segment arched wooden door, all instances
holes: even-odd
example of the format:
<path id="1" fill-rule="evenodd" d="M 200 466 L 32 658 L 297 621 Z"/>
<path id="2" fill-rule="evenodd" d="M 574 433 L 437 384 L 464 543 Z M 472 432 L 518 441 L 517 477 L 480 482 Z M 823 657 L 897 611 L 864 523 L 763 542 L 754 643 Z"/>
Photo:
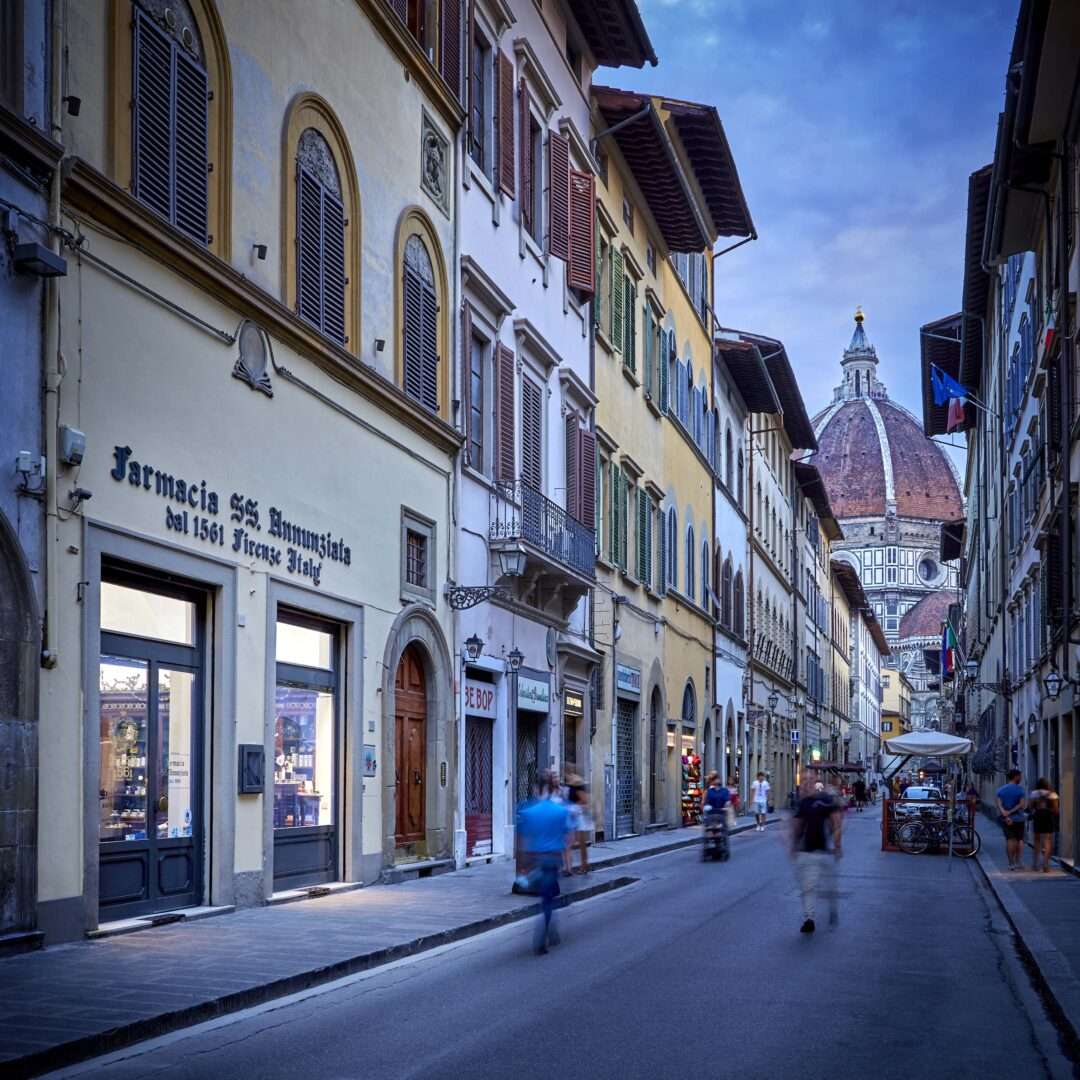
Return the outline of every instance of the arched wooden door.
<path id="1" fill-rule="evenodd" d="M 395 714 L 396 736 L 395 756 L 396 778 L 396 844 L 403 845 L 419 842 L 425 838 L 426 740 L 427 702 L 426 680 L 422 661 L 416 646 L 410 646 L 403 653 L 395 676 Z"/>

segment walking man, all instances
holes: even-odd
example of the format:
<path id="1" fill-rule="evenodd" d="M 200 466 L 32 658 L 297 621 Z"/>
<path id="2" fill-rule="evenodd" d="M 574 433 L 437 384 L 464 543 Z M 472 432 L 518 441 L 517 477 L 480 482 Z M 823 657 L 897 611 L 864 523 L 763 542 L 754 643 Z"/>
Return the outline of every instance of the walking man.
<path id="1" fill-rule="evenodd" d="M 764 772 L 758 772 L 756 780 L 751 784 L 751 800 L 756 822 L 756 831 L 764 831 L 767 819 L 769 794 L 772 787 L 765 777 Z"/>
<path id="2" fill-rule="evenodd" d="M 815 931 L 815 902 L 818 895 L 823 895 L 828 900 L 830 925 L 836 926 L 838 919 L 836 881 L 836 862 L 842 855 L 841 834 L 843 817 L 839 803 L 825 791 L 824 783 L 816 782 L 811 791 L 801 799 L 792 823 L 791 855 L 795 862 L 801 897 L 803 918 L 801 933 L 810 934 Z"/>
<path id="3" fill-rule="evenodd" d="M 1008 860 L 1010 870 L 1020 870 L 1022 866 L 1022 859 L 1025 825 L 1025 808 L 1027 803 L 1025 790 L 1020 783 L 1022 773 L 1017 769 L 1011 769 L 1007 774 L 1007 783 L 998 789 L 995 800 L 1005 834 Z"/>
<path id="4" fill-rule="evenodd" d="M 535 950 L 538 955 L 547 954 L 549 945 L 557 945 L 559 940 L 553 921 L 554 903 L 560 893 L 559 874 L 571 832 L 570 814 L 566 803 L 553 797 L 557 792 L 557 782 L 546 772 L 542 777 L 540 798 L 523 806 L 519 814 L 518 827 L 521 834 L 523 847 L 530 861 L 530 877 L 535 875 L 537 887 L 542 903 L 542 914 L 535 939 Z"/>

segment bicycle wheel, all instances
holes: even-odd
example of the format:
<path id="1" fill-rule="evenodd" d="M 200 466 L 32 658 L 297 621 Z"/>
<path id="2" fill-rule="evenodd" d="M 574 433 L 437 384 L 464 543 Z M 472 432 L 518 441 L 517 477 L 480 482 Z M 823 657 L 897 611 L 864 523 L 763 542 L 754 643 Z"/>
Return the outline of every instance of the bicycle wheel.
<path id="1" fill-rule="evenodd" d="M 958 857 L 965 858 L 970 858 L 977 854 L 981 846 L 981 840 L 976 830 L 967 825 L 959 825 L 953 829 L 953 854 Z"/>
<path id="2" fill-rule="evenodd" d="M 918 821 L 912 821 L 904 824 L 896 834 L 897 844 L 901 851 L 910 854 L 923 854 L 929 846 L 929 836 L 928 831 L 923 823 Z"/>

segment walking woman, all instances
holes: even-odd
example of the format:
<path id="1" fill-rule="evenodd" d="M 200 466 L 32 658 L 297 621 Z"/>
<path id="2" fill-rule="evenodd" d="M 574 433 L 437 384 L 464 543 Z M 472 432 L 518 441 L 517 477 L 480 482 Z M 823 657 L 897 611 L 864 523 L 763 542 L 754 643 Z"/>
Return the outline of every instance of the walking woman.
<path id="1" fill-rule="evenodd" d="M 1059 813 L 1059 797 L 1046 778 L 1040 776 L 1029 796 L 1029 806 L 1032 810 L 1034 841 L 1034 870 L 1039 871 L 1041 855 L 1043 872 L 1050 873 L 1050 862 L 1054 841 L 1054 836 L 1058 829 Z"/>

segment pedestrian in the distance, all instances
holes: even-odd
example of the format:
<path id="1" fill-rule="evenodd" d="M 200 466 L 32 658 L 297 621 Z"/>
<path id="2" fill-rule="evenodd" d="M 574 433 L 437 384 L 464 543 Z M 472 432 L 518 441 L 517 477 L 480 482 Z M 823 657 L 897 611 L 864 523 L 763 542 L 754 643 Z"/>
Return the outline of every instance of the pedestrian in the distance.
<path id="1" fill-rule="evenodd" d="M 856 812 L 862 812 L 866 800 L 867 792 L 867 788 L 865 782 L 862 778 L 857 778 L 853 785 L 853 790 Z"/>
<path id="2" fill-rule="evenodd" d="M 1060 799 L 1047 779 L 1040 777 L 1036 783 L 1036 787 L 1029 793 L 1028 804 L 1032 812 L 1034 850 L 1033 869 L 1039 871 L 1041 858 L 1043 872 L 1049 873 L 1055 834 L 1058 830 Z"/>
<path id="3" fill-rule="evenodd" d="M 1007 774 L 1007 783 L 997 790 L 995 801 L 1005 835 L 1009 870 L 1020 870 L 1022 866 L 1022 854 L 1025 824 L 1026 793 L 1020 782 L 1022 773 L 1017 769 L 1011 769 Z"/>
<path id="4" fill-rule="evenodd" d="M 816 898 L 822 894 L 828 902 L 830 926 L 838 923 L 838 901 L 836 885 L 836 862 L 842 855 L 841 838 L 843 817 L 839 803 L 826 790 L 824 784 L 817 782 L 801 800 L 792 822 L 791 853 L 795 862 L 801 897 L 803 920 L 800 930 L 804 935 L 815 932 Z"/>
<path id="5" fill-rule="evenodd" d="M 576 846 L 580 854 L 580 866 L 578 872 L 584 874 L 589 873 L 588 856 L 588 844 L 592 826 L 588 789 L 581 777 L 573 774 L 567 778 L 568 790 L 568 801 L 570 810 L 572 831 L 569 850 Z M 569 868 L 573 869 L 571 856 Z"/>
<path id="6" fill-rule="evenodd" d="M 870 797 L 872 805 L 876 806 L 878 791 L 878 783 L 876 778 L 871 781 L 870 788 Z"/>
<path id="7" fill-rule="evenodd" d="M 570 816 L 566 803 L 552 797 L 558 791 L 551 774 L 545 773 L 541 781 L 540 798 L 523 806 L 519 815 L 518 828 L 521 834 L 523 847 L 530 857 L 530 878 L 535 878 L 536 890 L 541 897 L 542 912 L 536 935 L 534 948 L 538 955 L 547 954 L 549 945 L 558 945 L 558 937 L 553 920 L 555 900 L 560 893 L 559 874 L 571 829 Z"/>
<path id="8" fill-rule="evenodd" d="M 767 820 L 769 797 L 771 786 L 765 777 L 764 772 L 758 772 L 756 779 L 751 785 L 750 797 L 756 822 L 756 831 L 764 831 Z"/>

